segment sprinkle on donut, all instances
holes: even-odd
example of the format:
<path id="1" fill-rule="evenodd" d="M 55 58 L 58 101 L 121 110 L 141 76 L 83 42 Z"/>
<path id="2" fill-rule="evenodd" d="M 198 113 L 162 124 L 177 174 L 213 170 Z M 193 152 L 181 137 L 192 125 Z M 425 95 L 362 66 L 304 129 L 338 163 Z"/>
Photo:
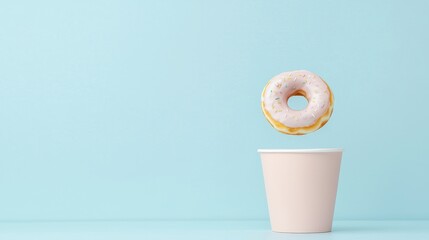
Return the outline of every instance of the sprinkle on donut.
<path id="1" fill-rule="evenodd" d="M 265 116 L 272 126 L 277 130 L 285 134 L 298 135 L 306 134 L 317 130 L 323 126 L 329 119 L 332 113 L 334 101 L 332 92 L 329 87 L 323 79 L 314 73 L 304 70 L 297 70 L 299 71 L 284 72 L 272 78 L 267 84 L 262 92 L 261 103 L 262 109 Z M 308 104 L 305 109 L 299 111 L 291 109 L 288 105 L 288 99 L 293 96 L 302 96 L 307 98 Z"/>

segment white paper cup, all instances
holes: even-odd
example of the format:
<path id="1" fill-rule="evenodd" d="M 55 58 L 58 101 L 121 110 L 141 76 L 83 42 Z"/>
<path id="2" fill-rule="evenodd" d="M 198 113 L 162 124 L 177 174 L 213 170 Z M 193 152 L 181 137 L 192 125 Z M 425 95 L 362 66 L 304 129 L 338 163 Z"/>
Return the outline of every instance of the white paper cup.
<path id="1" fill-rule="evenodd" d="M 279 232 L 302 233 L 330 232 L 332 228 L 332 224 L 338 181 L 342 153 L 342 149 L 259 149 L 261 158 L 272 231 Z"/>

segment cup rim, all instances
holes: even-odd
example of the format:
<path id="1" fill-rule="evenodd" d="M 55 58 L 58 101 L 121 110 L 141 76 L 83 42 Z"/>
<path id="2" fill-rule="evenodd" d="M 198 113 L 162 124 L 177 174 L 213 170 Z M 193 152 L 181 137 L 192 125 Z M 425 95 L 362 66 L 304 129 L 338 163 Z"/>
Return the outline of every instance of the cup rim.
<path id="1" fill-rule="evenodd" d="M 319 148 L 317 149 L 258 149 L 257 152 L 260 153 L 311 153 L 330 152 L 343 152 L 343 149 L 341 148 Z"/>

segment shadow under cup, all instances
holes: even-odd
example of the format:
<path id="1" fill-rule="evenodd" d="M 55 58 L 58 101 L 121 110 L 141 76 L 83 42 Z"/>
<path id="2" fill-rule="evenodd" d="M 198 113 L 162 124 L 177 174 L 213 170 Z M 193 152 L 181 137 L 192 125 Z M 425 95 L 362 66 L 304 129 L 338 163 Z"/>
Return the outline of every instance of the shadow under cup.
<path id="1" fill-rule="evenodd" d="M 332 228 L 332 223 L 334 212 L 339 173 L 342 155 L 342 149 L 278 149 L 274 150 L 260 149 L 259 151 L 261 158 L 265 185 L 272 231 L 279 232 L 302 233 L 330 232 Z"/>

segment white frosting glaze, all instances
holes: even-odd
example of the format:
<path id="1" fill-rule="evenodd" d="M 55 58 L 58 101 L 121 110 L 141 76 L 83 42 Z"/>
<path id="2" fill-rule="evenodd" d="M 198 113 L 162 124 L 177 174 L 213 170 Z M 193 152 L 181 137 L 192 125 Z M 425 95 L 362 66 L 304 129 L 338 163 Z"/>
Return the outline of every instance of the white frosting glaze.
<path id="1" fill-rule="evenodd" d="M 272 118 L 277 121 L 288 127 L 296 128 L 297 127 L 304 127 L 313 125 L 318 119 L 324 115 L 329 108 L 330 102 L 330 91 L 326 83 L 317 75 L 311 72 L 304 70 L 297 70 L 299 71 L 284 72 L 272 78 L 266 86 L 261 100 L 264 104 L 265 110 L 269 112 Z M 289 97 L 296 95 L 300 91 L 305 92 L 308 103 L 305 109 L 298 111 L 290 108 L 287 103 Z"/>

